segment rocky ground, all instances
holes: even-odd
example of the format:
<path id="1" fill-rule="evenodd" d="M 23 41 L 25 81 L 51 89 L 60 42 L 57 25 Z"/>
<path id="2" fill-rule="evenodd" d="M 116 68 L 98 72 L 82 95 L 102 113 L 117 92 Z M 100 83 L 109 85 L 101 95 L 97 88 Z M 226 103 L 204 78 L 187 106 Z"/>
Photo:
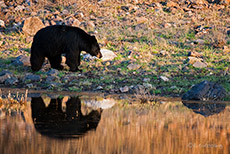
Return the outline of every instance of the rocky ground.
<path id="1" fill-rule="evenodd" d="M 222 85 L 229 94 L 230 88 L 230 66 L 230 59 L 229 55 L 230 49 L 230 6 L 228 0 L 211 1 L 201 0 L 159 1 L 141 1 L 137 0 L 124 2 L 104 0 L 98 1 L 57 1 L 54 3 L 51 1 L 14 1 L 0 2 L 0 87 L 25 88 L 38 90 L 73 91 L 92 91 L 110 93 L 138 93 L 165 96 L 180 96 L 188 90 L 191 86 L 204 80 L 216 82 Z M 63 55 L 63 65 L 65 65 L 65 70 L 61 71 L 51 69 L 48 61 L 45 62 L 41 71 L 33 73 L 30 68 L 29 56 L 33 35 L 41 28 L 47 25 L 64 24 L 80 27 L 91 34 L 95 35 L 104 53 L 104 59 L 95 59 L 85 53 L 82 54 L 82 62 L 80 68 L 83 71 L 74 73 L 68 71 L 68 67 L 64 64 L 65 58 Z"/>

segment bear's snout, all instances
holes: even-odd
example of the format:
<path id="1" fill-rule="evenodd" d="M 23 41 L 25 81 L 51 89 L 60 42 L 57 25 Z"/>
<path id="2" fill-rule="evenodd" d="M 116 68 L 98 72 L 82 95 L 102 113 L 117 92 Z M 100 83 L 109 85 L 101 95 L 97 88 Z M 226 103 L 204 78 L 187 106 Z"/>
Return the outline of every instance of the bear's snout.
<path id="1" fill-rule="evenodd" d="M 101 58 L 102 58 L 102 54 L 99 52 L 96 56 L 96 57 Z"/>

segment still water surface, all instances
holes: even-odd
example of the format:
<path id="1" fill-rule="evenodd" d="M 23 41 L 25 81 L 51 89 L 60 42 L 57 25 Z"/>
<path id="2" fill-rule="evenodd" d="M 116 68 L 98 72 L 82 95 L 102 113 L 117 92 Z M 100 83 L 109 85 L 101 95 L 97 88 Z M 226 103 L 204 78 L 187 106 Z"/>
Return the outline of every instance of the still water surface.
<path id="1" fill-rule="evenodd" d="M 111 99 L 106 99 L 97 97 L 93 98 L 73 96 L 60 96 L 53 98 L 45 96 L 30 97 L 26 105 L 16 112 L 7 111 L 0 104 L 0 154 L 38 154 L 42 153 L 53 154 L 66 154 L 79 153 L 88 154 L 93 153 L 97 154 L 138 153 L 148 154 L 153 153 L 226 153 L 230 153 L 230 109 L 228 103 L 213 104 L 212 102 L 205 105 L 201 103 L 193 102 L 170 101 L 160 102 L 155 105 L 142 105 L 134 104 L 128 100 L 123 101 Z"/>

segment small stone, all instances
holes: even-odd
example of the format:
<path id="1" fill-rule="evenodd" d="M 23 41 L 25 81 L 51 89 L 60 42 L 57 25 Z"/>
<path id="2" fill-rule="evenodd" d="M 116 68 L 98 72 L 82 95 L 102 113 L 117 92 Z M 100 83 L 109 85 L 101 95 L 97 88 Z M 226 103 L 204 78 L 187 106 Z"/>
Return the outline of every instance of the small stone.
<path id="1" fill-rule="evenodd" d="M 5 28 L 5 22 L 2 20 L 0 20 L 0 27 Z"/>
<path id="2" fill-rule="evenodd" d="M 29 74 L 25 76 L 23 80 L 24 82 L 28 81 L 33 82 L 40 82 L 41 78 L 40 75 L 37 75 Z"/>
<path id="3" fill-rule="evenodd" d="M 168 52 L 165 50 L 161 50 L 160 53 L 161 56 L 164 56 L 168 55 Z"/>
<path id="4" fill-rule="evenodd" d="M 47 75 L 52 76 L 57 76 L 59 73 L 59 71 L 55 69 L 53 69 L 51 68 L 47 73 Z"/>
<path id="5" fill-rule="evenodd" d="M 191 57 L 187 57 L 189 58 L 185 61 L 190 64 L 194 64 L 196 62 L 201 62 L 203 60 L 201 58 Z"/>
<path id="6" fill-rule="evenodd" d="M 204 56 L 202 54 L 195 51 L 192 51 L 188 53 L 188 56 L 195 57 L 199 57 L 199 58 Z"/>
<path id="7" fill-rule="evenodd" d="M 120 88 L 120 92 L 124 93 L 129 91 L 129 87 L 127 86 L 123 87 Z"/>
<path id="8" fill-rule="evenodd" d="M 166 82 L 170 81 L 169 80 L 166 76 L 160 76 L 160 79 Z"/>
<path id="9" fill-rule="evenodd" d="M 89 28 L 95 28 L 95 23 L 94 25 L 93 21 L 91 21 L 87 22 L 88 29 Z"/>
<path id="10" fill-rule="evenodd" d="M 199 68 L 203 68 L 207 67 L 207 64 L 199 61 L 196 61 L 193 65 L 194 67 Z"/>
<path id="11" fill-rule="evenodd" d="M 136 70 L 140 68 L 141 66 L 138 64 L 130 64 L 126 67 L 130 70 Z"/>
<path id="12" fill-rule="evenodd" d="M 104 61 L 108 61 L 112 60 L 116 57 L 118 56 L 112 51 L 107 49 L 101 49 L 101 51 L 100 51 L 102 55 L 102 56 L 101 60 Z"/>
<path id="13" fill-rule="evenodd" d="M 205 43 L 206 42 L 202 39 L 198 39 L 193 42 L 196 44 L 204 45 Z"/>
<path id="14" fill-rule="evenodd" d="M 30 57 L 29 56 L 21 55 L 17 57 L 12 63 L 14 65 L 20 65 L 27 66 L 31 66 L 30 61 Z"/>
<path id="15" fill-rule="evenodd" d="M 136 17 L 135 19 L 137 20 L 137 24 L 141 24 L 147 22 L 149 20 L 145 17 Z"/>
<path id="16" fill-rule="evenodd" d="M 5 81 L 5 85 L 16 85 L 18 83 L 18 79 L 15 77 L 9 77 L 11 78 L 7 78 Z"/>
<path id="17" fill-rule="evenodd" d="M 33 84 L 31 83 L 25 85 L 27 86 L 25 87 L 29 88 L 33 88 Z"/>
<path id="18" fill-rule="evenodd" d="M 19 5 L 15 8 L 14 9 L 15 11 L 19 11 L 19 12 L 24 10 L 26 8 L 22 5 Z"/>
<path id="19" fill-rule="evenodd" d="M 81 23 L 78 19 L 74 19 L 72 25 L 72 26 L 79 27 Z"/>
<path id="20" fill-rule="evenodd" d="M 139 85 L 139 84 L 135 86 L 134 89 L 134 90 L 138 91 L 145 90 L 145 87 L 143 85 Z"/>
<path id="21" fill-rule="evenodd" d="M 144 77 L 143 82 L 150 82 L 150 78 L 145 78 Z"/>
<path id="22" fill-rule="evenodd" d="M 47 83 L 51 83 L 51 82 L 56 80 L 58 78 L 55 76 L 49 76 L 47 77 L 45 82 Z"/>
<path id="23" fill-rule="evenodd" d="M 87 81 L 82 82 L 82 85 L 85 86 L 91 86 L 92 84 L 92 83 L 86 80 Z"/>
<path id="24" fill-rule="evenodd" d="M 70 12 L 66 9 L 65 8 L 62 12 L 63 17 L 64 16 L 67 16 L 69 13 Z"/>
<path id="25" fill-rule="evenodd" d="M 98 90 L 103 90 L 103 87 L 101 86 L 99 86 L 95 89 Z"/>
<path id="26" fill-rule="evenodd" d="M 11 75 L 7 73 L 5 74 L 0 76 L 0 84 L 4 83 L 7 79 L 11 78 Z"/>
<path id="27" fill-rule="evenodd" d="M 152 89 L 153 88 L 152 84 L 148 83 L 143 83 L 143 86 L 147 89 Z"/>
<path id="28" fill-rule="evenodd" d="M 92 56 L 89 54 L 84 54 L 86 55 L 80 54 L 83 55 L 83 60 L 88 61 L 89 63 L 89 61 L 97 59 L 97 57 Z"/>
<path id="29" fill-rule="evenodd" d="M 173 24 L 167 23 L 165 25 L 164 23 L 164 28 L 170 28 L 172 25 Z"/>

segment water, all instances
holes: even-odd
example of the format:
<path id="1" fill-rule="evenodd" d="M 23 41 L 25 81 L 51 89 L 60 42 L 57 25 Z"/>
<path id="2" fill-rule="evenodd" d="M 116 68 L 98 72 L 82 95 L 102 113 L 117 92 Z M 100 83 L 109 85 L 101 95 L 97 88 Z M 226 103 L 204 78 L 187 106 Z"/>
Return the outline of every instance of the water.
<path id="1" fill-rule="evenodd" d="M 200 102 L 162 101 L 155 104 L 146 104 L 142 105 L 129 100 L 116 100 L 109 98 L 105 99 L 100 97 L 74 96 L 68 96 L 60 95 L 52 98 L 42 95 L 30 98 L 28 102 L 20 107 L 16 106 L 11 106 L 11 110 L 6 111 L 5 105 L 0 105 L 0 154 L 28 153 L 30 154 L 37 153 L 58 153 L 62 154 L 77 153 L 81 153 L 85 154 L 92 153 L 98 154 L 115 153 L 229 153 L 230 129 L 230 109 L 228 103 L 224 102 L 217 103 L 209 102 L 206 105 Z"/>

